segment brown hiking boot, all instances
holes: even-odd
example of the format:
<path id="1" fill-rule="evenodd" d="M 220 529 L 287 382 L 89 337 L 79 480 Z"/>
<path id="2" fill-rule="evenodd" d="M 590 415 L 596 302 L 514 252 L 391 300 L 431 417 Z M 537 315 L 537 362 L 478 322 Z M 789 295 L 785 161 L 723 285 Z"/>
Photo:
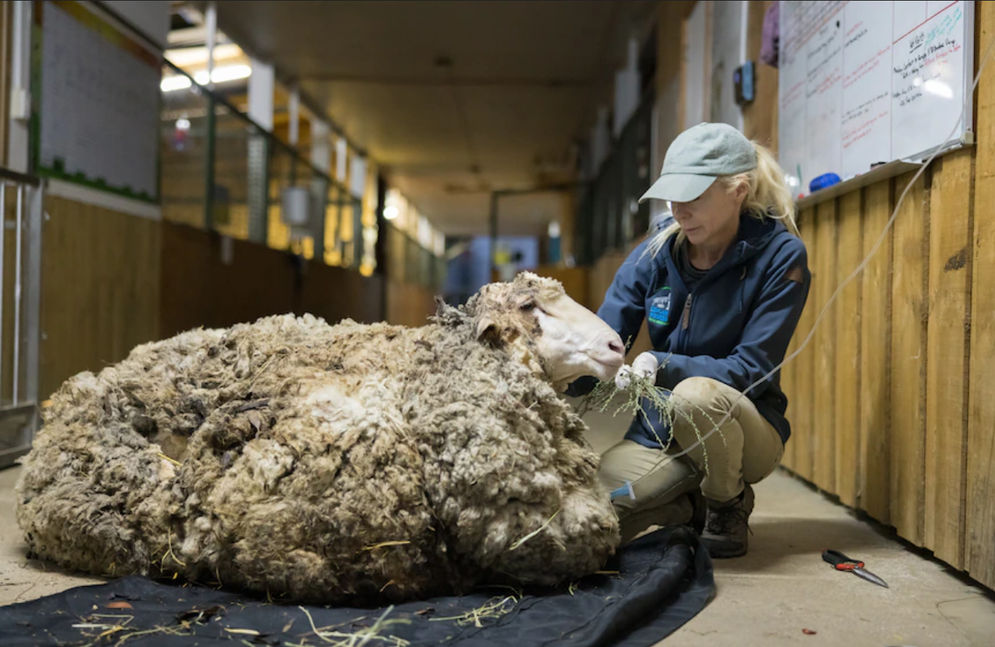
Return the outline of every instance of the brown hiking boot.
<path id="1" fill-rule="evenodd" d="M 741 495 L 723 503 L 707 499 L 708 509 L 704 530 L 701 535 L 701 539 L 712 558 L 725 558 L 736 557 L 746 554 L 748 546 L 748 519 L 754 507 L 754 494 L 752 489 L 747 483 Z"/>

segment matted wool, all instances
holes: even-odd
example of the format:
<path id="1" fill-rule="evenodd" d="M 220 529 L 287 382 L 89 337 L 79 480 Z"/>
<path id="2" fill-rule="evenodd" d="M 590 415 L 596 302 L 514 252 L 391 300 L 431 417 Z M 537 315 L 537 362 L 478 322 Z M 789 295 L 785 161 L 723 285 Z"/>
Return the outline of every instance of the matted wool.
<path id="1" fill-rule="evenodd" d="M 105 575 L 180 575 L 192 581 L 217 582 L 288 599 L 316 602 L 395 600 L 464 591 L 478 582 L 504 580 L 550 586 L 598 570 L 620 541 L 616 516 L 596 477 L 597 457 L 582 437 L 583 423 L 546 380 L 530 338 L 535 323 L 513 306 L 512 291 L 563 291 L 557 282 L 532 276 L 490 286 L 460 309 L 442 306 L 433 323 L 416 328 L 345 321 L 333 326 L 314 316 L 273 316 L 226 329 L 196 330 L 135 348 L 125 360 L 99 372 L 74 375 L 53 396 L 18 485 L 17 518 L 31 553 L 70 568 Z M 477 323 L 485 314 L 498 330 L 485 341 L 477 340 Z"/>

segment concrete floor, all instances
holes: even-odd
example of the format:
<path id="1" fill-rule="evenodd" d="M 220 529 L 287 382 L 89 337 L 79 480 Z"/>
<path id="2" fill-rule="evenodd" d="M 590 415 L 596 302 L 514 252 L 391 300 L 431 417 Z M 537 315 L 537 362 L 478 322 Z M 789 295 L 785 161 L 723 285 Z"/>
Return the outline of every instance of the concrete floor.
<path id="1" fill-rule="evenodd" d="M 713 561 L 717 590 L 715 599 L 702 612 L 663 642 L 684 647 L 770 647 L 804 645 L 867 647 L 995 646 L 995 594 L 904 543 L 881 525 L 860 520 L 847 507 L 836 503 L 784 470 L 779 470 L 755 486 L 756 505 L 750 520 L 750 550 L 745 557 Z M 584 417 L 591 430 L 587 437 L 596 450 L 603 451 L 620 440 L 630 420 L 591 412 Z M 829 547 L 866 562 L 866 568 L 889 583 L 888 590 L 848 573 L 838 572 L 821 559 L 821 552 Z"/>
<path id="2" fill-rule="evenodd" d="M 706 609 L 665 642 L 688 647 L 801 645 L 894 646 L 988 646 L 995 643 L 995 595 L 897 540 L 892 533 L 856 518 L 852 513 L 785 472 L 777 472 L 755 487 L 758 503 L 751 519 L 752 535 L 749 555 L 739 559 L 715 561 L 717 596 Z M 24 545 L 15 522 L 13 488 L 21 468 L 0 469 L 0 605 L 26 601 L 75 586 L 100 582 L 104 580 L 72 574 L 26 557 Z M 887 590 L 847 573 L 836 572 L 819 557 L 824 548 L 834 548 L 865 561 L 868 569 L 885 579 L 891 587 Z M 600 451 L 616 441 L 625 422 L 593 414 L 586 418 L 598 432 L 591 433 L 592 444 Z"/>

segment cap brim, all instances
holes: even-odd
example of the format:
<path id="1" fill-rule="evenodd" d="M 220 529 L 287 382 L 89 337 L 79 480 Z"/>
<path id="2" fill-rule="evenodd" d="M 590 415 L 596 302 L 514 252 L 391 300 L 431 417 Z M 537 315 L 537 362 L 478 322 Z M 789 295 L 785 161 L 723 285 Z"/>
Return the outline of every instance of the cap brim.
<path id="1" fill-rule="evenodd" d="M 660 176 L 639 200 L 639 203 L 651 198 L 677 202 L 688 202 L 701 196 L 715 180 L 715 176 L 688 174 L 668 174 Z"/>

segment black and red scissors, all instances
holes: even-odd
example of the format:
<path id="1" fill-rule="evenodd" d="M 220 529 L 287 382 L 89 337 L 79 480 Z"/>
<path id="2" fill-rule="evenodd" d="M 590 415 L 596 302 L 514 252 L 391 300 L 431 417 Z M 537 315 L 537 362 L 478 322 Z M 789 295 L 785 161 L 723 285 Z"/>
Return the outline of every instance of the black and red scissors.
<path id="1" fill-rule="evenodd" d="M 875 584 L 888 588 L 888 584 L 881 578 L 874 574 L 864 569 L 864 562 L 853 559 L 838 551 L 826 549 L 822 554 L 823 560 L 833 565 L 836 570 L 843 571 L 848 571 Z"/>

